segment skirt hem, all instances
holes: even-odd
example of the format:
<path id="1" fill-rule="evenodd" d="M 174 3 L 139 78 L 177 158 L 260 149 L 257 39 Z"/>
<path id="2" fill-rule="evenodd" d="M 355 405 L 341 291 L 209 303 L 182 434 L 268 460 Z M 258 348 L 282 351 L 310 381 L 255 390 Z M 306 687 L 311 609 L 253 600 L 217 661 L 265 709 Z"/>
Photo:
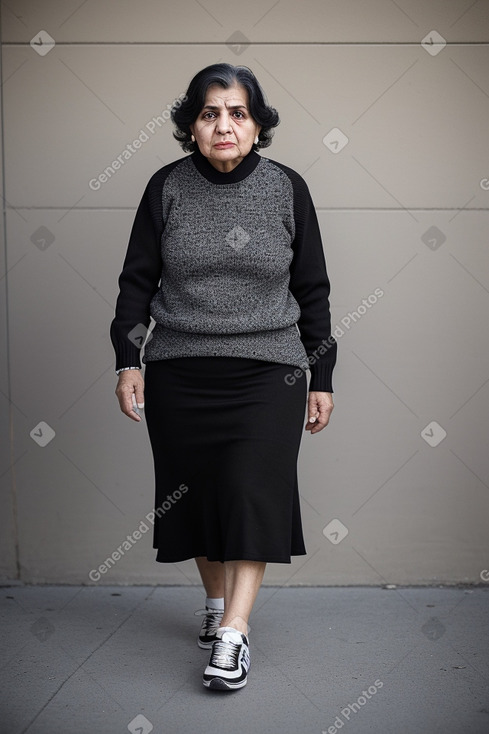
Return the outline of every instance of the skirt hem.
<path id="1" fill-rule="evenodd" d="M 187 555 L 180 557 L 166 560 L 155 558 L 156 562 L 161 563 L 177 563 L 194 559 L 197 557 L 204 557 L 210 562 L 220 562 L 222 563 L 230 561 L 252 561 L 268 563 L 272 563 L 291 564 L 292 560 L 292 557 L 307 555 L 307 551 L 302 552 L 292 553 L 288 560 L 276 558 L 272 558 L 268 556 L 265 558 L 261 556 L 259 557 L 253 557 L 249 554 L 244 554 L 239 557 L 231 557 L 222 559 L 218 558 L 209 557 L 204 553 L 193 555 Z"/>

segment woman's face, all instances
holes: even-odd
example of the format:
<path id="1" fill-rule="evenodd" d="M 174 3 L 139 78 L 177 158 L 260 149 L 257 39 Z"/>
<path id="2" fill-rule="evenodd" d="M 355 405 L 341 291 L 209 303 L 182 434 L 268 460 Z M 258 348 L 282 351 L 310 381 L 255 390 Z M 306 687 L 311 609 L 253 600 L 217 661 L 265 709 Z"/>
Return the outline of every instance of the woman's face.
<path id="1" fill-rule="evenodd" d="M 234 169 L 251 150 L 255 138 L 259 133 L 261 128 L 250 115 L 248 104 L 248 94 L 246 89 L 239 84 L 225 89 L 217 84 L 208 86 L 203 108 L 195 121 L 190 127 L 200 151 L 216 169 L 222 172 L 228 172 Z"/>

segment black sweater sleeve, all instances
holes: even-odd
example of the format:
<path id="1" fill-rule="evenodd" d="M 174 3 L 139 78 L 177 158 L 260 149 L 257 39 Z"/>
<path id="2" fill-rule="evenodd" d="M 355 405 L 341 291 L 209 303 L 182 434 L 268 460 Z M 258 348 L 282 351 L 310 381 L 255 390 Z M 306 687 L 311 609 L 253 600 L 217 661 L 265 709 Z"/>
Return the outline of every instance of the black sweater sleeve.
<path id="1" fill-rule="evenodd" d="M 290 280 L 289 289 L 299 305 L 301 313 L 298 323 L 301 339 L 308 356 L 311 376 L 309 386 L 309 391 L 333 392 L 332 375 L 337 355 L 337 343 L 331 333 L 330 297 L 330 286 L 317 216 L 307 184 L 301 176 L 290 168 L 281 166 L 292 182 L 294 194 L 294 212 L 296 228 L 295 236 L 292 246 L 294 254 L 290 267 Z"/>
<path id="2" fill-rule="evenodd" d="M 161 173 L 157 172 L 149 181 L 137 210 L 130 236 L 122 271 L 118 281 L 120 289 L 116 304 L 115 315 L 110 327 L 110 336 L 116 355 L 116 368 L 141 366 L 140 355 L 145 330 L 141 328 L 129 337 L 133 329 L 141 324 L 147 329 L 150 323 L 150 302 L 158 288 L 161 275 L 162 263 L 160 247 L 161 234 L 163 229 L 161 196 L 162 182 Z"/>

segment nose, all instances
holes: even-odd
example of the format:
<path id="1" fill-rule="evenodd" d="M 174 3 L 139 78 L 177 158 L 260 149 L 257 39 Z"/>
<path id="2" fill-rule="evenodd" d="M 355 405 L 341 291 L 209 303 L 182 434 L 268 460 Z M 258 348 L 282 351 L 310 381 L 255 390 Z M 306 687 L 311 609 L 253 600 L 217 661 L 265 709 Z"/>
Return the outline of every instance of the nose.
<path id="1" fill-rule="evenodd" d="M 216 131 L 220 134 L 225 134 L 232 131 L 231 130 L 230 117 L 228 111 L 221 113 L 217 119 L 216 126 Z"/>

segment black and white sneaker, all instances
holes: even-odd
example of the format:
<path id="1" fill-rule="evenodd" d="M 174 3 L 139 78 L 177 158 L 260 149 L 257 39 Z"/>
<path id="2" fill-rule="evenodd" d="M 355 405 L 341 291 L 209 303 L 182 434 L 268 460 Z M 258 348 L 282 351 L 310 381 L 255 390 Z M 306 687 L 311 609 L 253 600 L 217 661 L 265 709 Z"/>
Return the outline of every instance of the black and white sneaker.
<path id="1" fill-rule="evenodd" d="M 250 666 L 249 642 L 247 636 L 232 627 L 219 627 L 216 633 L 217 640 L 213 643 L 209 664 L 206 668 L 203 675 L 203 685 L 211 689 L 218 690 L 233 690 L 241 688 L 247 684 L 247 676 Z"/>
<path id="2" fill-rule="evenodd" d="M 205 610 L 198 610 L 194 615 L 205 615 L 198 638 L 198 646 L 204 649 L 211 649 L 213 643 L 216 639 L 216 632 L 221 622 L 224 611 L 206 607 Z"/>

